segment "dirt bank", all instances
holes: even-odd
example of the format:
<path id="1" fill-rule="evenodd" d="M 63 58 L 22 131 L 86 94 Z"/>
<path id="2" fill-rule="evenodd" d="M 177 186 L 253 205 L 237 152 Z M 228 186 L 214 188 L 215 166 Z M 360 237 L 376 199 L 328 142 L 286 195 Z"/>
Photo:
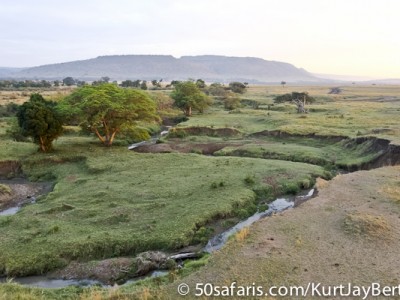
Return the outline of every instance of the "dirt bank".
<path id="1" fill-rule="evenodd" d="M 170 136 L 191 135 L 202 135 L 218 137 L 227 137 L 236 136 L 241 134 L 241 132 L 236 129 L 232 128 L 221 128 L 199 127 L 185 127 L 181 128 L 177 127 L 172 129 L 169 134 Z"/>
<path id="2" fill-rule="evenodd" d="M 172 143 L 167 143 L 147 145 L 140 146 L 134 149 L 134 151 L 142 153 L 170 153 L 174 152 L 187 153 L 195 153 L 207 155 L 211 155 L 215 152 L 218 151 L 227 146 L 231 146 L 233 144 L 223 143 L 189 143 L 181 142 L 178 140 L 173 140 Z"/>
<path id="3" fill-rule="evenodd" d="M 9 187 L 11 193 L 0 193 L 0 211 L 1 211 L 10 207 L 21 206 L 25 204 L 36 200 L 36 198 L 42 195 L 46 194 L 52 190 L 52 184 L 47 182 L 43 183 L 43 182 L 38 183 L 34 182 L 29 182 L 27 179 L 19 178 L 7 180 L 5 179 L 0 179 L 0 184 Z"/>
<path id="4" fill-rule="evenodd" d="M 227 285 L 234 281 L 239 285 L 261 285 L 266 288 L 275 285 L 289 286 L 294 284 L 305 286 L 310 282 L 334 285 L 351 283 L 365 285 L 377 282 L 383 285 L 398 285 L 400 276 L 400 262 L 398 258 L 398 250 L 400 246 L 400 188 L 400 166 L 381 168 L 369 171 L 362 171 L 338 176 L 330 182 L 325 182 L 317 197 L 301 205 L 295 209 L 286 211 L 273 217 L 264 219 L 252 226 L 249 235 L 242 241 L 232 241 L 218 253 L 214 254 L 208 265 L 190 276 L 167 287 L 163 292 L 166 300 L 176 298 L 176 288 L 182 281 L 190 285 L 191 291 L 195 291 L 196 283 L 203 282 L 218 285 Z M 185 298 L 195 298 L 192 293 Z"/>

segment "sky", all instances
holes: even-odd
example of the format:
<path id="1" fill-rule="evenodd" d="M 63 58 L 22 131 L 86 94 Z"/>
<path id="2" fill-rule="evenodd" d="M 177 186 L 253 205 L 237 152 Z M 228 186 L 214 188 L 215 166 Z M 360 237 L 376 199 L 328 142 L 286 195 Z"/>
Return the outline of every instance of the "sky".
<path id="1" fill-rule="evenodd" d="M 26 67 L 93 58 L 102 55 L 133 54 L 164 54 L 176 56 L 210 54 L 232 56 L 249 56 L 290 63 L 314 73 L 364 76 L 371 78 L 400 78 L 400 1 L 396 0 L 172 0 L 73 0 L 64 1 L 44 0 L 0 0 L 0 67 Z"/>

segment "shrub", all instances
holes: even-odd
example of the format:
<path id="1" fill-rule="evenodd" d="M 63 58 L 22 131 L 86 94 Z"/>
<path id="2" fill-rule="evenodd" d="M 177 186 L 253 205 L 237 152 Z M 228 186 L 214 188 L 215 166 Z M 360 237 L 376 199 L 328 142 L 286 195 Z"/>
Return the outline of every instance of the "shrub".
<path id="1" fill-rule="evenodd" d="M 11 189 L 8 185 L 2 184 L 0 184 L 0 195 L 5 194 L 11 194 L 12 190 Z"/>
<path id="2" fill-rule="evenodd" d="M 255 180 L 254 176 L 248 175 L 244 178 L 244 182 L 248 185 L 253 185 L 255 184 Z"/>
<path id="3" fill-rule="evenodd" d="M 299 186 L 295 183 L 292 182 L 284 184 L 284 193 L 291 194 L 297 194 L 300 190 Z"/>

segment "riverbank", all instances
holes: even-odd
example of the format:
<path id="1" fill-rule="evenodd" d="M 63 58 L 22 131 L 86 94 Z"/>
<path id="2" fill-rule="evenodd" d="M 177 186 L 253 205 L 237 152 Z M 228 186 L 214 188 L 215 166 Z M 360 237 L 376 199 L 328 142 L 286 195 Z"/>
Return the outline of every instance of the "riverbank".
<path id="1" fill-rule="evenodd" d="M 195 285 L 199 282 L 223 285 L 236 281 L 238 285 L 259 285 L 266 288 L 275 285 L 279 286 L 300 285 L 305 286 L 310 282 L 334 285 L 351 283 L 362 285 L 368 285 L 375 281 L 383 285 L 398 285 L 400 265 L 398 258 L 398 250 L 400 246 L 400 166 L 395 166 L 336 176 L 332 181 L 323 183 L 318 196 L 294 209 L 260 221 L 250 228 L 247 238 L 243 242 L 233 241 L 213 256 L 209 264 L 199 271 L 167 287 L 162 294 L 162 299 L 175 299 L 177 296 L 176 287 L 184 281 L 195 291 Z M 192 293 L 184 299 L 196 298 Z"/>

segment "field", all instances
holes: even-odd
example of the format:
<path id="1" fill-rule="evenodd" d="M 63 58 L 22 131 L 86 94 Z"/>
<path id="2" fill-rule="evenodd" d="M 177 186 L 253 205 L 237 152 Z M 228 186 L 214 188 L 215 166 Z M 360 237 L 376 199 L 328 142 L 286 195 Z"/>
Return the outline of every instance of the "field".
<path id="1" fill-rule="evenodd" d="M 94 137 L 82 135 L 76 128 L 58 139 L 53 153 L 41 154 L 31 142 L 14 142 L 7 133 L 12 117 L 0 118 L 0 162 L 16 161 L 31 181 L 48 182 L 54 184 L 54 189 L 34 204 L 25 206 L 14 216 L 0 216 L 0 274 L 15 276 L 42 274 L 64 268 L 74 262 L 94 264 L 109 258 L 133 258 L 143 251 L 154 250 L 175 253 L 189 248 L 199 250 L 209 238 L 218 231 L 221 224 L 229 225 L 254 213 L 258 204 L 267 202 L 280 195 L 298 192 L 324 179 L 328 180 L 339 171 L 375 168 L 398 160 L 389 150 L 400 143 L 400 86 L 361 86 L 343 86 L 341 94 L 328 94 L 331 87 L 313 86 L 252 86 L 242 96 L 242 107 L 231 111 L 224 110 L 218 99 L 205 114 L 197 114 L 180 124 L 158 143 L 130 152 L 125 146 L 102 147 Z M 389 214 L 398 215 L 398 167 L 388 167 L 370 171 L 357 172 L 336 177 L 315 199 L 278 217 L 268 218 L 256 224 L 239 238 L 231 240 L 225 248 L 205 259 L 187 263 L 183 270 L 171 270 L 169 278 L 146 280 L 139 284 L 129 284 L 114 290 L 70 288 L 55 290 L 28 289 L 15 284 L 0 284 L 0 299 L 12 294 L 31 299 L 92 299 L 124 299 L 127 292 L 136 297 L 176 298 L 176 287 L 182 280 L 191 284 L 207 279 L 219 284 L 235 279 L 241 282 L 267 284 L 305 283 L 301 276 L 311 280 L 323 278 L 329 270 L 317 272 L 315 266 L 330 258 L 325 256 L 314 262 L 309 256 L 318 257 L 337 236 L 340 247 L 333 247 L 332 257 L 341 257 L 343 248 L 352 253 L 361 247 L 367 249 L 359 256 L 371 255 L 371 245 L 357 229 L 355 234 L 362 236 L 356 243 L 350 243 L 340 224 L 352 232 L 359 222 L 369 222 L 372 216 L 381 216 L 396 237 L 399 220 Z M 309 114 L 299 115 L 292 104 L 273 104 L 273 96 L 292 91 L 307 91 L 318 100 L 308 107 Z M 362 282 L 370 280 L 359 272 L 353 277 Z M 380 270 L 394 275 L 389 263 Z M 48 97 L 57 99 L 62 96 L 53 91 Z M 333 265 L 346 263 L 344 256 L 340 262 L 331 260 Z M 398 246 L 387 243 L 389 253 Z M 321 242 L 312 241 L 312 236 L 320 236 Z M 198 272 L 192 273 L 208 261 L 207 265 Z M 251 101 L 257 101 L 258 108 L 251 107 Z M 350 268 L 341 270 L 350 277 Z M 332 275 L 327 282 L 340 278 Z M 363 209 L 370 204 L 374 209 Z M 353 214 L 344 214 L 351 208 Z"/>

